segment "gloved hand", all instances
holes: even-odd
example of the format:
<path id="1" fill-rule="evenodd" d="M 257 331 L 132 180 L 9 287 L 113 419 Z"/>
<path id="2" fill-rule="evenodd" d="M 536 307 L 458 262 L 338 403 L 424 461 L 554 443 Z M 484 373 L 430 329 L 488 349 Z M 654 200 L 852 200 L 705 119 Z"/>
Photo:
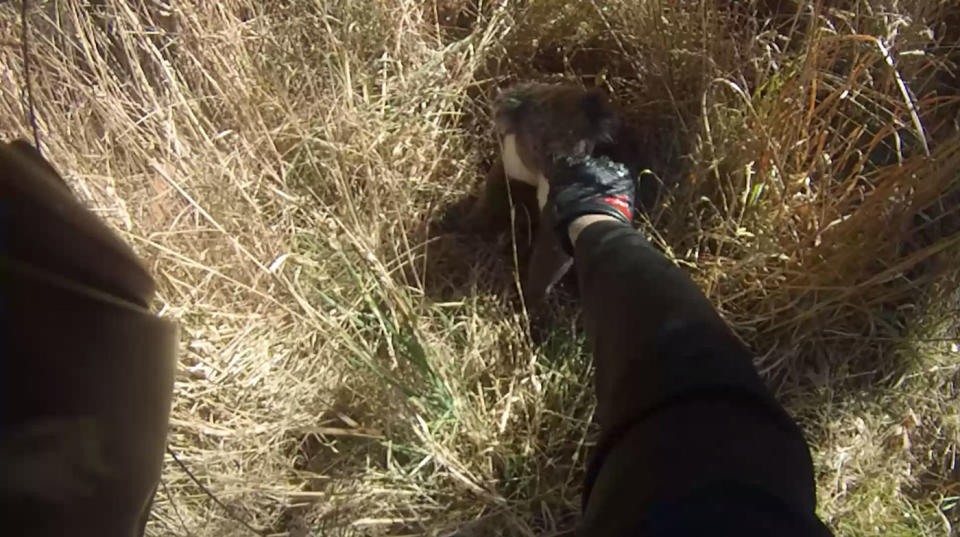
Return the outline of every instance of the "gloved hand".
<path id="1" fill-rule="evenodd" d="M 600 214 L 609 216 L 628 224 L 632 223 L 635 208 L 636 188 L 636 178 L 625 165 L 611 160 L 607 156 L 595 157 L 559 157 L 555 159 L 549 173 L 550 190 L 548 200 L 548 204 L 554 212 L 555 230 L 561 243 L 568 254 L 573 255 L 573 248 L 568 236 L 567 229 L 570 223 L 578 217 L 590 214 Z"/>

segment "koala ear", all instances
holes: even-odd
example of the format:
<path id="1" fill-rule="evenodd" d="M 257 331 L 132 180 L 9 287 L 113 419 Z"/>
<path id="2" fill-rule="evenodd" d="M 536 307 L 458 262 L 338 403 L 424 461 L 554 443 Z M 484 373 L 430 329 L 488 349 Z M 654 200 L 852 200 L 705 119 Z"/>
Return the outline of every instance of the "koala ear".
<path id="1" fill-rule="evenodd" d="M 612 142 L 620 125 L 619 117 L 615 110 L 609 104 L 605 94 L 600 89 L 591 89 L 584 94 L 581 98 L 581 105 L 586 117 L 590 118 L 597 131 L 596 138 L 600 141 L 607 143 Z"/>
<path id="2" fill-rule="evenodd" d="M 494 116 L 496 128 L 502 135 L 510 132 L 515 131 L 527 106 L 528 101 L 525 97 L 522 88 L 511 88 L 502 92 L 497 98 L 494 105 Z"/>
<path id="3" fill-rule="evenodd" d="M 523 88 L 515 87 L 503 91 L 498 96 L 496 102 L 496 106 L 499 110 L 508 111 L 519 109 L 525 103 Z"/>

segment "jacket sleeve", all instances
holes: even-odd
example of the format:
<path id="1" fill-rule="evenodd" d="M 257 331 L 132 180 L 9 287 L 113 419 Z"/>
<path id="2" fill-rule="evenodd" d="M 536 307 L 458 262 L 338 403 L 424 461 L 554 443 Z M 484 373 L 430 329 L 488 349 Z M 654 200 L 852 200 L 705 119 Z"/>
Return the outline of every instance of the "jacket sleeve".
<path id="1" fill-rule="evenodd" d="M 800 430 L 766 388 L 752 364 L 751 355 L 688 276 L 657 251 L 631 227 L 610 221 L 587 226 L 578 239 L 575 253 L 588 335 L 593 346 L 600 440 L 588 470 L 580 535 L 830 535 L 815 515 L 815 490 L 811 457 Z"/>

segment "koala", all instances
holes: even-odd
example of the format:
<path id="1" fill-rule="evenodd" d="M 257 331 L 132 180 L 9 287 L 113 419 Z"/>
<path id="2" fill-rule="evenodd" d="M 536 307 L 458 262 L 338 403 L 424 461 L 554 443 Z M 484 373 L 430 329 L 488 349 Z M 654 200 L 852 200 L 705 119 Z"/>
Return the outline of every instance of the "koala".
<path id="1" fill-rule="evenodd" d="M 502 92 L 494 103 L 495 132 L 500 146 L 500 157 L 487 174 L 484 190 L 469 216 L 469 221 L 478 228 L 487 228 L 504 221 L 509 209 L 507 190 L 514 183 L 526 184 L 536 190 L 536 210 L 539 214 L 539 222 L 523 286 L 524 298 L 528 307 L 536 308 L 541 304 L 552 288 L 572 266 L 573 260 L 562 248 L 555 235 L 555 222 L 551 211 L 545 209 L 550 189 L 549 169 L 556 157 L 593 155 L 601 148 L 615 146 L 621 126 L 620 114 L 609 102 L 604 93 L 597 89 L 584 89 L 570 84 L 540 84 L 534 83 L 514 86 Z"/>

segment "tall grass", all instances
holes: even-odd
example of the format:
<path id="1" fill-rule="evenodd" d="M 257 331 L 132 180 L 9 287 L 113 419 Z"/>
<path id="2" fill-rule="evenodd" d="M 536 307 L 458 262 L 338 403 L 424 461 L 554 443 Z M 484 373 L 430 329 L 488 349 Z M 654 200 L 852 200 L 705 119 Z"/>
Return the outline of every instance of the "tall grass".
<path id="1" fill-rule="evenodd" d="M 226 512 L 169 460 L 148 529 L 149 535 L 238 535 L 245 531 L 233 518 L 277 535 L 553 535 L 575 525 L 584 464 L 593 443 L 591 372 L 573 300 L 560 296 L 551 336 L 533 346 L 517 305 L 511 240 L 471 237 L 448 226 L 495 156 L 487 108 L 497 88 L 522 80 L 572 80 L 609 90 L 643 134 L 645 207 L 642 229 L 696 279 L 758 356 L 757 364 L 808 433 L 817 467 L 822 517 L 841 535 L 946 535 L 958 521 L 956 452 L 960 437 L 960 406 L 957 402 L 960 205 L 957 56 L 959 9 L 947 2 L 925 1 L 661 2 L 276 1 L 29 2 L 27 13 L 34 99 L 42 148 L 79 196 L 139 251 L 159 281 L 159 314 L 177 320 L 183 333 L 169 446 L 232 513 Z M 18 2 L 3 3 L 0 135 L 29 137 Z"/>

